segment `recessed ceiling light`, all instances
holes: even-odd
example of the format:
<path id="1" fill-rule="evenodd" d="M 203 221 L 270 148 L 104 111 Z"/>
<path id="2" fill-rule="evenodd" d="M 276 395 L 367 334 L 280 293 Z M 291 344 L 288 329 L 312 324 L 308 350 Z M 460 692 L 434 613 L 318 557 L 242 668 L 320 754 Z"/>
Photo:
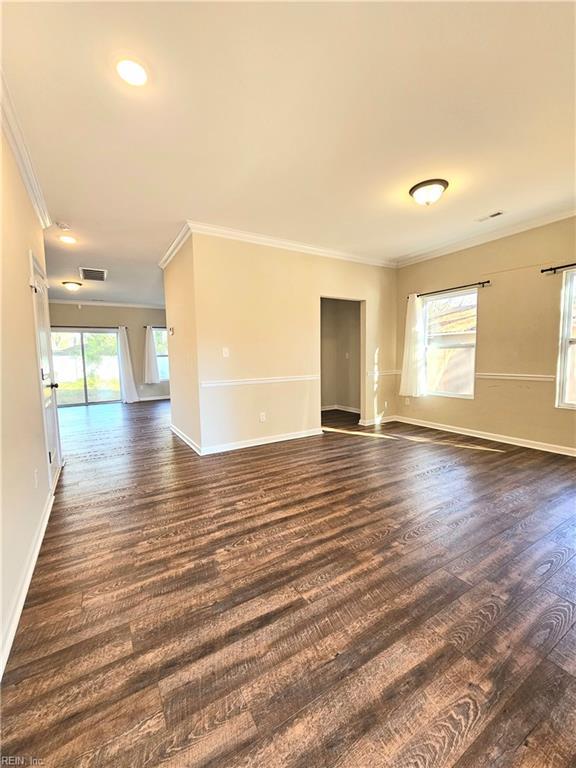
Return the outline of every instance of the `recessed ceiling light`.
<path id="1" fill-rule="evenodd" d="M 438 201 L 448 186 L 448 182 L 443 179 L 432 179 L 420 182 L 412 187 L 408 192 L 418 204 L 428 206 Z"/>
<path id="2" fill-rule="evenodd" d="M 74 281 L 63 281 L 62 285 L 68 290 L 72 292 L 76 292 L 77 291 L 82 287 L 82 283 Z"/>
<path id="3" fill-rule="evenodd" d="M 146 71 L 143 66 L 132 60 L 120 60 L 116 66 L 116 69 L 120 77 L 129 84 L 135 86 L 143 86 L 147 81 L 148 77 Z"/>
<path id="4" fill-rule="evenodd" d="M 60 241 L 67 244 L 74 244 L 77 242 L 76 238 L 70 235 L 60 235 L 59 238 Z"/>

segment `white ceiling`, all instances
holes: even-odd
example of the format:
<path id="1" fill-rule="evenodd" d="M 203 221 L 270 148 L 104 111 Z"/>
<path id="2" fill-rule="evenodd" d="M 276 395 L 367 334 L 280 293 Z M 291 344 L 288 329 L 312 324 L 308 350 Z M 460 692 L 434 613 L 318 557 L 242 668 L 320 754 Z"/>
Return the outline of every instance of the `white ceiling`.
<path id="1" fill-rule="evenodd" d="M 162 277 L 157 263 L 187 219 L 309 244 L 384 263 L 503 233 L 534 222 L 567 214 L 574 206 L 574 5 L 570 3 L 384 3 L 380 4 L 200 3 L 4 3 L 3 68 L 15 110 L 52 219 L 69 223 L 80 242 L 75 248 L 58 245 L 53 227 L 45 234 L 53 297 L 63 297 L 60 280 L 76 276 L 78 265 L 109 269 L 106 285 L 82 289 L 82 298 L 162 304 Z M 416 205 L 406 192 L 418 180 L 441 176 L 451 183 L 439 204 L 428 209 Z M 149 69 L 149 85 L 133 89 L 118 79 L 113 66 L 120 57 L 135 57 Z M 497 209 L 506 211 L 498 220 L 481 223 L 476 220 Z"/>

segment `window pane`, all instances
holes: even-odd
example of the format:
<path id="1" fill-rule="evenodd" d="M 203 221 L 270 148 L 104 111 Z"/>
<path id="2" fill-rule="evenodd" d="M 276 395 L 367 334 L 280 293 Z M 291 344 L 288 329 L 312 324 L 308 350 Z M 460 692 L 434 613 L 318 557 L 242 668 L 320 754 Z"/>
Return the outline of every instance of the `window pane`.
<path id="1" fill-rule="evenodd" d="M 442 393 L 460 395 L 472 395 L 474 390 L 474 360 L 475 348 L 449 348 L 432 346 L 427 348 L 427 385 L 429 393 Z"/>
<path id="2" fill-rule="evenodd" d="M 572 279 L 572 304 L 571 313 L 570 334 L 571 338 L 576 338 L 576 275 Z"/>
<path id="3" fill-rule="evenodd" d="M 566 364 L 565 393 L 564 399 L 566 404 L 576 405 L 576 344 L 570 344 L 568 347 Z"/>
<path id="4" fill-rule="evenodd" d="M 168 355 L 167 338 L 167 331 L 164 329 L 153 329 L 155 345 L 157 355 Z"/>
<path id="5" fill-rule="evenodd" d="M 431 394 L 464 395 L 472 396 L 474 391 L 477 291 L 457 294 L 446 294 L 425 300 L 424 308 L 426 325 L 426 367 L 427 389 Z"/>
<path id="6" fill-rule="evenodd" d="M 157 358 L 159 375 L 161 380 L 169 380 L 169 360 L 167 356 L 158 356 Z"/>
<path id="7" fill-rule="evenodd" d="M 84 332 L 84 347 L 86 370 L 86 376 L 89 402 L 100 402 L 120 399 L 120 389 L 119 370 L 117 352 L 117 334 L 113 332 Z"/>
<path id="8" fill-rule="evenodd" d="M 477 294 L 473 293 L 449 295 L 426 301 L 427 325 L 427 335 L 476 332 L 476 316 Z"/>
<path id="9" fill-rule="evenodd" d="M 57 405 L 80 404 L 85 403 L 85 398 L 81 341 L 81 336 L 79 332 L 61 331 L 53 331 L 51 335 L 52 342 L 53 358 L 55 380 L 59 386 L 57 393 Z"/>

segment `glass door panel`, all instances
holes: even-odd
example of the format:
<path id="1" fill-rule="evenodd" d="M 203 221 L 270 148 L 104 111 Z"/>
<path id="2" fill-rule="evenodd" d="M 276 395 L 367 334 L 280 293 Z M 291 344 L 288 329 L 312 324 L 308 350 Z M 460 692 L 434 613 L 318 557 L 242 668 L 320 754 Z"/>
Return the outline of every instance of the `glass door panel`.
<path id="1" fill-rule="evenodd" d="M 117 336 L 116 332 L 93 331 L 95 332 L 83 332 L 84 353 L 86 377 L 87 397 L 88 402 L 98 402 L 120 400 L 120 385 L 117 349 Z"/>
<path id="2" fill-rule="evenodd" d="M 57 392 L 58 405 L 72 405 L 116 401 L 121 399 L 119 370 L 117 333 L 113 331 L 87 330 L 52 330 L 52 338 L 55 378 L 59 385 Z"/>
<path id="3" fill-rule="evenodd" d="M 84 374 L 81 333 L 76 331 L 52 331 L 52 341 L 54 372 L 55 381 L 58 382 L 57 399 L 58 405 L 84 404 L 86 400 L 86 395 L 84 383 Z"/>

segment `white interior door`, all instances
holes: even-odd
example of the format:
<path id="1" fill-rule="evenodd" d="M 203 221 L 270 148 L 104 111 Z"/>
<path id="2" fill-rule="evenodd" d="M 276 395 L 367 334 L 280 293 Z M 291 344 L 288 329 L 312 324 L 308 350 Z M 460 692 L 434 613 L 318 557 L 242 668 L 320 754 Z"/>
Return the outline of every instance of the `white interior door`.
<path id="1" fill-rule="evenodd" d="M 51 331 L 49 313 L 48 290 L 45 278 L 35 264 L 33 268 L 34 310 L 36 326 L 40 384 L 41 388 L 48 468 L 50 487 L 54 488 L 62 462 L 56 397 L 55 392 L 58 385 L 54 380 L 54 372 L 51 345 Z"/>

